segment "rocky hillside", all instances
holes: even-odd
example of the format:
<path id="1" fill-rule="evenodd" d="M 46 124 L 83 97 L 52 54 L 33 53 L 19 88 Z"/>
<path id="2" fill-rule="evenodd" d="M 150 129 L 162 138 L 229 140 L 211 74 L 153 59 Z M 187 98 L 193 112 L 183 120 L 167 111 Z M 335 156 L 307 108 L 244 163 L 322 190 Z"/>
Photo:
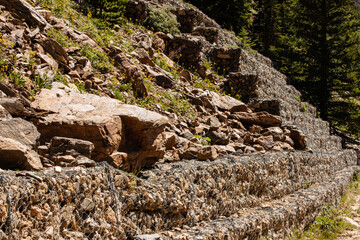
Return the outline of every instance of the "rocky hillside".
<path id="1" fill-rule="evenodd" d="M 310 105 L 300 101 L 300 93 L 293 87 L 286 84 L 286 77 L 274 69 L 270 60 L 256 53 L 249 53 L 240 46 L 233 34 L 224 30 L 214 21 L 192 6 L 179 1 L 128 1 L 124 14 L 128 20 L 109 28 L 89 13 L 83 15 L 80 3 L 69 1 L 52 1 L 0 0 L 0 107 L 1 112 L 0 151 L 1 182 L 0 199 L 0 235 L 2 239 L 98 239 L 196 239 L 261 239 L 265 237 L 287 238 L 296 230 L 301 232 L 314 218 L 326 202 L 336 202 L 351 179 L 358 157 L 354 150 L 342 149 L 341 138 L 329 135 L 329 124 L 316 117 L 316 109 Z"/>

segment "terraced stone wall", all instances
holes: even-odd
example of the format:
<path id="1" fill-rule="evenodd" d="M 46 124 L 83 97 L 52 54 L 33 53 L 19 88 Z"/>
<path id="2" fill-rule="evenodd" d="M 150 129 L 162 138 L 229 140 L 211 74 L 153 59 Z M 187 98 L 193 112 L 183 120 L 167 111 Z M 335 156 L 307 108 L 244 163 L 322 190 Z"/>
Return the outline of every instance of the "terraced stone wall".
<path id="1" fill-rule="evenodd" d="M 306 152 L 270 153 L 262 155 L 253 155 L 231 156 L 211 162 L 187 161 L 179 163 L 158 165 L 158 169 L 143 171 L 141 179 L 103 164 L 95 168 L 87 169 L 78 168 L 68 169 L 61 173 L 55 173 L 50 169 L 44 173 L 5 172 L 0 174 L 0 239 L 33 239 L 38 236 L 47 239 L 131 239 L 134 235 L 157 232 L 180 226 L 194 226 L 201 222 L 229 217 L 242 209 L 258 207 L 265 201 L 279 198 L 303 188 L 331 178 L 337 171 L 356 164 L 357 160 L 353 151 L 350 150 L 335 154 L 315 153 L 311 154 Z"/>

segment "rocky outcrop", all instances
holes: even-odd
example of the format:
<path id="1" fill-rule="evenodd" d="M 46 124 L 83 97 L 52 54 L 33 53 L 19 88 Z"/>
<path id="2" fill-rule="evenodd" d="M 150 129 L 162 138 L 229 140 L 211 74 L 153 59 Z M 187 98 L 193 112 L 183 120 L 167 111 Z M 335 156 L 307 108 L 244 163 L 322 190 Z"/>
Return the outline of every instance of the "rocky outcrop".
<path id="1" fill-rule="evenodd" d="M 0 0 L 0 5 L 3 5 L 12 12 L 17 15 L 21 18 L 25 18 L 30 22 L 34 24 L 35 26 L 38 25 L 42 27 L 46 27 L 48 24 L 44 17 L 36 11 L 36 9 L 29 4 L 26 0 Z"/>
<path id="2" fill-rule="evenodd" d="M 150 166 L 163 156 L 165 151 L 164 142 L 161 134 L 169 119 L 156 113 L 134 106 L 123 104 L 117 100 L 111 99 L 90 94 L 80 94 L 61 84 L 54 84 L 53 89 L 51 90 L 44 89 L 35 99 L 31 106 L 38 110 L 44 110 L 54 112 L 35 123 L 41 135 L 41 143 L 49 142 L 52 138 L 57 136 L 74 138 L 86 140 L 92 142 L 95 148 L 91 157 L 97 161 L 102 161 L 106 160 L 112 162 L 116 156 L 115 152 L 122 152 L 127 153 L 127 158 L 118 167 L 123 167 L 128 169 L 139 168 Z"/>

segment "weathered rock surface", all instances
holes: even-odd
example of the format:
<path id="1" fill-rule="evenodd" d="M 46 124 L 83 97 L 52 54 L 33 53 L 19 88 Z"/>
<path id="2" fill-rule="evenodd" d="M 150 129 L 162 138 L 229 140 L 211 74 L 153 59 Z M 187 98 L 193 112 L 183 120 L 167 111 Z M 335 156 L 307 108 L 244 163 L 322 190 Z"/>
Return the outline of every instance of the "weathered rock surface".
<path id="1" fill-rule="evenodd" d="M 237 112 L 249 112 L 249 111 L 248 107 L 244 103 L 229 96 L 225 95 L 221 95 L 217 93 L 213 92 L 210 93 L 211 99 L 211 103 L 218 108 L 224 111 Z"/>
<path id="2" fill-rule="evenodd" d="M 94 144 L 93 159 L 98 161 L 109 160 L 109 156 L 116 151 L 125 152 L 129 154 L 125 168 L 140 168 L 151 165 L 164 155 L 165 148 L 163 139 L 161 134 L 168 121 L 167 118 L 157 113 L 153 112 L 131 105 L 122 104 L 120 101 L 90 94 L 79 94 L 61 84 L 54 84 L 53 90 L 49 90 L 43 89 L 32 104 L 35 109 L 55 112 L 36 123 L 41 134 L 41 143 L 49 142 L 52 137 L 58 136 L 74 138 L 90 141 Z"/>
<path id="3" fill-rule="evenodd" d="M 48 25 L 47 21 L 45 19 L 40 13 L 36 11 L 36 9 L 29 4 L 26 0 L 0 0 L 0 4 L 5 6 L 6 7 L 11 11 L 19 15 L 35 25 L 40 25 L 38 26 L 44 27 Z"/>
<path id="4" fill-rule="evenodd" d="M 112 33 L 121 37 L 121 41 L 111 42 L 105 47 L 100 47 L 88 33 L 76 30 L 65 20 L 56 18 L 47 10 L 29 7 L 24 0 L 0 1 L 6 8 L 0 7 L 0 36 L 9 43 L 8 55 L 17 57 L 3 59 L 16 65 L 15 71 L 26 80 L 24 86 L 15 85 L 10 79 L 0 83 L 0 127 L 6 138 L 0 136 L 0 159 L 6 168 L 41 169 L 41 164 L 48 169 L 41 173 L 0 171 L 0 239 L 82 239 L 262 239 L 267 236 L 276 239 L 286 238 L 295 228 L 301 232 L 327 202 L 336 202 L 350 180 L 353 172 L 351 168 L 360 159 L 353 151 L 342 150 L 340 138 L 329 135 L 329 124 L 316 117 L 316 108 L 297 100 L 300 93 L 294 88 L 286 84 L 286 77 L 275 70 L 270 60 L 258 54 L 250 54 L 236 44 L 234 36 L 220 28 L 218 24 L 198 10 L 181 1 L 146 0 L 128 1 L 125 15 L 139 23 L 145 21 L 151 8 L 168 9 L 176 16 L 183 34 L 175 36 L 159 32 L 153 34 L 141 28 L 131 29 L 131 34 L 121 26 L 113 26 Z M 164 109 L 156 91 L 178 97 L 193 104 L 197 118 L 180 116 L 174 109 Z M 33 90 L 38 91 L 32 80 L 37 74 L 53 81 L 58 67 L 69 87 L 54 82 L 53 90 L 42 90 L 30 107 Z M 81 47 L 87 44 L 101 53 L 109 56 L 112 67 L 97 68 L 90 58 L 81 55 Z M 151 107 L 171 118 L 108 98 L 103 96 L 117 97 L 125 101 L 136 98 L 155 97 L 157 102 Z M 60 31 L 78 46 L 63 47 L 42 28 L 46 25 Z M 33 125 L 12 117 L 20 117 L 34 122 L 41 133 L 40 139 Z M 74 90 L 77 86 L 101 95 L 81 94 Z M 133 174 L 120 171 L 98 161 L 107 160 L 113 167 L 129 169 Z M 218 92 L 220 88 L 241 99 L 249 105 Z M 140 170 L 144 167 L 151 166 L 159 160 L 151 170 Z M 24 23 L 22 15 L 31 12 Z M 41 163 L 39 157 L 32 149 L 36 149 L 41 156 Z M 41 28 L 29 28 L 33 24 Z M 36 65 L 30 64 L 30 59 L 34 60 Z M 133 89 L 126 90 L 130 83 Z M 38 138 L 42 145 L 37 147 Z"/>
<path id="5" fill-rule="evenodd" d="M 269 114 L 268 112 L 256 112 L 254 113 L 237 113 L 233 115 L 234 118 L 240 121 L 244 124 L 249 125 L 259 125 L 265 127 L 276 127 L 281 125 L 281 118 L 277 116 Z"/>
<path id="6" fill-rule="evenodd" d="M 29 147 L 11 138 L 1 137 L 0 138 L 0 167 L 3 169 L 13 169 L 36 170 L 41 170 L 43 167 L 40 159 L 37 153 L 29 148 Z"/>
<path id="7" fill-rule="evenodd" d="M 50 156 L 63 155 L 71 155 L 75 157 L 82 155 L 86 157 L 91 157 L 92 152 L 94 149 L 94 145 L 92 142 L 83 140 L 70 138 L 60 137 L 55 137 L 50 140 L 49 154 Z"/>
<path id="8" fill-rule="evenodd" d="M 36 127 L 31 123 L 27 121 L 20 118 L 11 118 L 13 119 L 8 119 L 0 121 L 0 136 L 13 139 L 30 148 L 34 148 L 37 144 L 38 141 L 40 137 L 40 133 L 38 132 Z"/>
<path id="9" fill-rule="evenodd" d="M 4 176 L 0 193 L 0 226 L 4 226 L 0 232 L 3 237 L 11 233 L 14 238 L 24 238 L 29 232 L 32 238 L 52 236 L 56 234 L 65 238 L 81 239 L 88 233 L 98 232 L 100 237 L 112 237 L 118 239 L 135 238 L 136 235 L 149 236 L 157 234 L 166 239 L 185 237 L 192 239 L 201 236 L 206 239 L 224 239 L 226 233 L 236 239 L 250 238 L 261 239 L 266 236 L 278 239 L 286 238 L 295 228 L 302 230 L 313 220 L 321 209 L 324 201 L 336 202 L 340 194 L 344 192 L 353 174 L 353 169 L 347 167 L 357 163 L 352 151 L 345 151 L 339 154 L 309 153 L 304 152 L 286 153 L 268 153 L 262 156 L 258 155 L 229 156 L 211 162 L 191 161 L 169 164 L 161 164 L 155 169 L 142 172 L 143 178 L 138 178 L 133 175 L 102 165 L 91 169 L 74 168 L 56 172 L 52 169 L 47 169 L 41 177 L 26 174 L 15 176 L 10 173 Z M 8 198 L 19 204 L 7 204 Z M 307 182 L 312 183 L 308 189 L 303 188 Z"/>

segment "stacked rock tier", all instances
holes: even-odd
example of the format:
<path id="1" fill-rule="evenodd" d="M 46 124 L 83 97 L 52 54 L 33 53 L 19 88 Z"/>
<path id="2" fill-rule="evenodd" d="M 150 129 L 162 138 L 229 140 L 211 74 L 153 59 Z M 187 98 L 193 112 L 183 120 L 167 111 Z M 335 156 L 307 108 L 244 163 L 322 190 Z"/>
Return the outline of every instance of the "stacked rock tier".
<path id="1" fill-rule="evenodd" d="M 301 101 L 301 93 L 292 86 L 287 84 L 286 80 L 286 76 L 277 71 L 266 61 L 256 55 L 252 55 L 242 50 L 239 62 L 239 68 L 240 72 L 233 72 L 229 74 L 229 79 L 226 85 L 232 93 L 241 95 L 242 99 L 247 102 L 257 111 L 268 111 L 273 114 L 281 116 L 283 122 L 282 126 L 295 126 L 301 130 L 307 137 L 307 146 L 314 151 L 338 151 L 342 149 L 341 138 L 334 136 L 330 136 L 330 132 L 329 123 L 318 118 L 316 118 L 317 112 L 316 108 L 309 104 Z"/>
<path id="2" fill-rule="evenodd" d="M 0 203 L 2 207 L 0 214 L 0 239 L 23 239 L 29 236 L 33 238 L 58 239 L 141 239 L 144 234 L 160 237 L 151 239 L 167 239 L 171 234 L 189 237 L 180 239 L 194 239 L 200 235 L 207 239 L 227 239 L 223 234 L 231 236 L 235 239 L 250 237 L 257 239 L 267 236 L 281 238 L 289 234 L 296 229 L 302 230 L 320 210 L 323 203 L 337 199 L 344 191 L 352 176 L 357 159 L 352 149 L 336 153 L 310 153 L 302 151 L 283 153 L 272 153 L 224 157 L 211 162 L 191 161 L 159 165 L 156 169 L 143 171 L 140 178 L 104 164 L 88 169 L 70 169 L 60 173 L 54 173 L 52 168 L 40 175 L 29 173 L 18 176 L 17 172 L 1 174 Z"/>

